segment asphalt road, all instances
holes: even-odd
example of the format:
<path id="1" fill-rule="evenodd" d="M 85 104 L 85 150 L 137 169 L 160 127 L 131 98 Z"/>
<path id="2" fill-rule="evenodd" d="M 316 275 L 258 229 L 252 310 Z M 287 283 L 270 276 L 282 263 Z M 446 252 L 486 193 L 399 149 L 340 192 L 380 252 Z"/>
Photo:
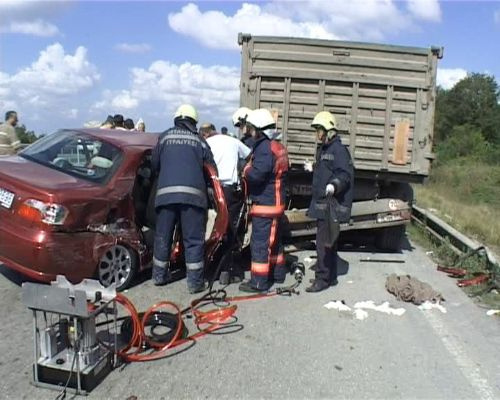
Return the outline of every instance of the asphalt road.
<path id="1" fill-rule="evenodd" d="M 486 311 L 475 304 L 456 286 L 454 280 L 435 270 L 435 266 L 421 248 L 410 246 L 401 254 L 376 257 L 403 260 L 404 263 L 360 262 L 371 253 L 361 248 L 345 249 L 340 253 L 347 273 L 341 276 L 337 287 L 318 294 L 302 293 L 298 296 L 273 298 L 239 304 L 237 314 L 242 330 L 229 335 L 205 337 L 183 353 L 156 362 L 131 364 L 122 370 L 115 370 L 90 394 L 89 399 L 126 399 L 134 395 L 139 399 L 215 398 L 220 399 L 250 398 L 420 399 L 500 399 L 500 318 L 486 316 Z M 31 316 L 21 303 L 20 277 L 0 266 L 0 288 L 3 304 L 0 310 L 1 324 L 0 398 L 24 399 L 55 398 L 56 392 L 36 388 L 31 385 L 32 335 Z M 446 297 L 446 315 L 435 309 L 423 311 L 412 305 L 395 301 L 384 289 L 385 278 L 392 272 L 400 274 L 407 273 L 428 282 Z M 147 281 L 127 291 L 128 295 L 141 310 L 163 298 L 184 305 L 190 300 L 183 280 L 163 288 L 157 288 Z M 404 307 L 407 311 L 402 317 L 370 311 L 367 320 L 357 320 L 350 314 L 327 309 L 322 306 L 330 300 L 343 300 L 351 307 L 356 301 L 373 300 L 378 303 L 389 300 L 394 307 Z M 310 251 L 292 253 L 302 259 L 314 253 Z M 308 269 L 306 281 L 313 275 Z M 235 284 L 229 292 L 237 292 Z"/>

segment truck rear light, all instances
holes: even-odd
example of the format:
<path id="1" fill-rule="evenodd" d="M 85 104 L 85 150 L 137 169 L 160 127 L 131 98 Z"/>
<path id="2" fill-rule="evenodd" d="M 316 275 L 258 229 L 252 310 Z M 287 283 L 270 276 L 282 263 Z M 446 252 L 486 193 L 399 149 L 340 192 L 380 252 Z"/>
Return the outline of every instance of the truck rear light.
<path id="1" fill-rule="evenodd" d="M 67 209 L 63 206 L 58 204 L 48 203 L 33 199 L 29 199 L 19 206 L 17 213 L 22 217 L 31 221 L 38 222 L 42 222 L 49 225 L 62 225 L 67 217 L 68 213 Z"/>

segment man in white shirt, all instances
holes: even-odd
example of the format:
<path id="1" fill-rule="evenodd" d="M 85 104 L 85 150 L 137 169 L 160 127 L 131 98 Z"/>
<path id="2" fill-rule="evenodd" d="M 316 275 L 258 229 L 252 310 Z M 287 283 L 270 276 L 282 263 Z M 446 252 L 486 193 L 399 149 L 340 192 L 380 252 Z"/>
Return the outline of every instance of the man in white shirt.
<path id="1" fill-rule="evenodd" d="M 247 160 L 252 151 L 239 140 L 228 135 L 218 134 L 210 123 L 202 126 L 201 132 L 203 136 L 207 137 L 207 142 L 211 149 L 218 170 L 219 180 L 222 185 L 228 209 L 231 226 L 227 239 L 230 248 L 234 249 L 236 239 L 238 219 L 244 198 L 239 183 L 239 160 Z M 232 282 L 238 282 L 242 280 L 243 276 L 243 271 L 238 269 L 232 265 L 224 266 L 228 270 Z M 232 264 L 232 258 L 231 256 L 228 264 Z M 211 129 L 210 133 L 207 129 Z"/>

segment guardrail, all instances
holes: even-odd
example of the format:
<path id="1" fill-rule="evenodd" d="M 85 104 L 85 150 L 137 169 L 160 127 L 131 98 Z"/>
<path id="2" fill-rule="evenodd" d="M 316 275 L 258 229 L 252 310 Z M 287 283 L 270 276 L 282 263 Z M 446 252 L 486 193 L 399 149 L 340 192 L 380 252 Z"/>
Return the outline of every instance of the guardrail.
<path id="1" fill-rule="evenodd" d="M 500 271 L 499 264 L 494 254 L 484 245 L 466 236 L 427 210 L 414 205 L 412 207 L 412 221 L 420 226 L 431 234 L 441 242 L 447 242 L 453 251 L 459 255 L 467 254 L 472 252 L 476 252 L 485 257 L 489 268 L 493 271 Z"/>

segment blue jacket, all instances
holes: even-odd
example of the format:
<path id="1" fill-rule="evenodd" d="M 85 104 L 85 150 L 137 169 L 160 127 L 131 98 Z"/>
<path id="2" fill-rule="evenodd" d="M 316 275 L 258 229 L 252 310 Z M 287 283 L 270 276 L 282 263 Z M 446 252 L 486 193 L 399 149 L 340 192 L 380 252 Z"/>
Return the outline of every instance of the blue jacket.
<path id="1" fill-rule="evenodd" d="M 334 194 L 337 217 L 340 222 L 349 222 L 353 198 L 354 174 L 354 170 L 352 160 L 349 152 L 346 147 L 342 144 L 339 137 L 335 136 L 333 140 L 322 145 L 317 155 L 316 163 L 313 176 L 312 193 L 312 197 L 309 209 L 307 215 L 312 218 L 319 219 L 325 219 L 326 213 L 327 200 L 325 191 L 328 184 L 332 184 L 335 188 Z"/>
<path id="2" fill-rule="evenodd" d="M 203 165 L 206 162 L 215 166 L 212 153 L 206 141 L 197 134 L 196 130 L 187 123 L 181 120 L 176 122 L 174 127 L 162 133 L 159 137 L 158 142 L 153 150 L 152 159 L 152 171 L 158 175 L 158 183 L 155 201 L 155 207 L 172 204 L 187 204 L 207 209 L 207 193 Z"/>
<path id="3" fill-rule="evenodd" d="M 271 141 L 265 135 L 255 142 L 250 163 L 245 168 L 244 174 L 248 184 L 249 195 L 254 204 L 261 205 L 276 205 L 280 206 L 285 204 L 285 181 L 286 175 L 282 175 L 280 179 L 276 179 L 275 166 L 275 158 L 271 150 Z"/>

